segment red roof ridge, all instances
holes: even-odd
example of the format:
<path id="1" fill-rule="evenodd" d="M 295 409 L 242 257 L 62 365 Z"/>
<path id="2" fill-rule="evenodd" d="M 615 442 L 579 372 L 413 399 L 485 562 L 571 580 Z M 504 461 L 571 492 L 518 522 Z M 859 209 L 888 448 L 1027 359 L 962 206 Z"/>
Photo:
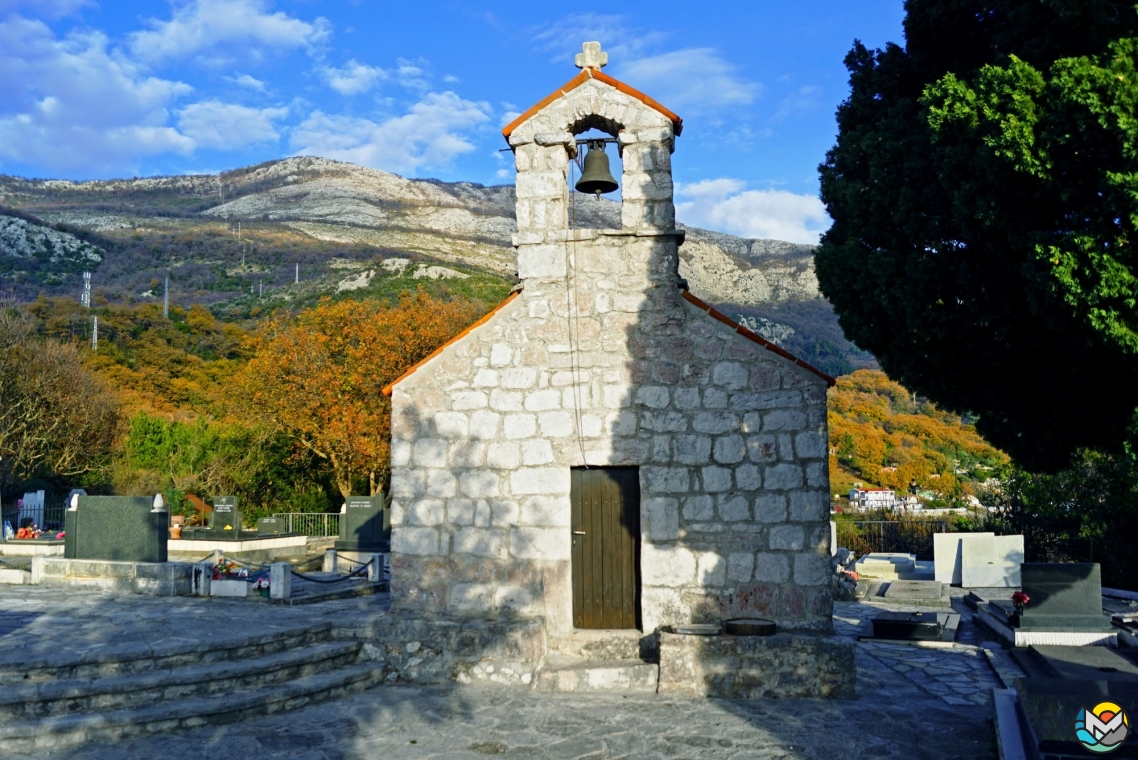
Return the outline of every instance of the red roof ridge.
<path id="1" fill-rule="evenodd" d="M 507 140 L 515 129 L 545 107 L 591 79 L 595 79 L 611 86 L 623 93 L 640 101 L 649 107 L 659 112 L 672 122 L 675 136 L 681 135 L 683 123 L 682 118 L 649 96 L 630 86 L 594 68 L 586 68 L 560 88 L 544 98 L 521 114 L 502 130 L 502 134 Z"/>
<path id="2" fill-rule="evenodd" d="M 394 386 L 401 382 L 414 373 L 421 367 L 442 353 L 445 349 L 463 338 L 475 329 L 489 321 L 494 315 L 510 303 L 520 294 L 521 289 L 513 291 L 500 303 L 478 320 L 447 341 L 430 354 L 412 366 L 405 372 L 382 389 L 381 393 L 385 396 L 391 396 Z"/>
<path id="3" fill-rule="evenodd" d="M 812 365 L 796 357 L 784 349 L 760 336 L 712 307 L 686 290 L 682 290 L 682 297 L 690 303 L 706 312 L 713 318 L 734 329 L 739 334 L 824 379 L 829 387 L 833 387 L 836 383 L 835 379 Z"/>

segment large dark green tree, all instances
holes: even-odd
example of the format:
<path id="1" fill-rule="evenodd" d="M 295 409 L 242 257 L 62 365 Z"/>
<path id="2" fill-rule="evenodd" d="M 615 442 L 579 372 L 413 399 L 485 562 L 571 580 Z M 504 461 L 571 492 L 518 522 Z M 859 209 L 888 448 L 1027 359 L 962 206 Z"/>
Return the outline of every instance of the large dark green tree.
<path id="1" fill-rule="evenodd" d="M 834 222 L 817 252 L 817 271 L 822 290 L 835 306 L 847 337 L 876 355 L 890 376 L 947 408 L 978 415 L 980 432 L 1027 468 L 1052 471 L 1066 465 L 1077 448 L 1122 449 L 1133 426 L 1138 390 L 1138 5 L 1104 0 L 906 0 L 905 44 L 871 52 L 857 42 L 847 58 L 852 93 L 838 111 L 839 137 L 820 169 L 823 199 Z"/>

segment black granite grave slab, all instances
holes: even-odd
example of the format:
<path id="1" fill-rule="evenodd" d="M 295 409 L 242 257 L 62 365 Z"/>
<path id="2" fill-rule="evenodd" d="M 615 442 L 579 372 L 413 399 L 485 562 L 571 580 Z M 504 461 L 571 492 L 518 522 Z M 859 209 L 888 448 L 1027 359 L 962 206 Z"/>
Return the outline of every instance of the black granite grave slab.
<path id="1" fill-rule="evenodd" d="M 1054 678 L 1028 678 L 1015 680 L 1015 689 L 1028 757 L 1038 760 L 1069 760 L 1098 756 L 1083 747 L 1076 737 L 1075 723 L 1081 710 L 1089 711 L 1103 701 L 1117 704 L 1127 711 L 1131 726 L 1127 739 L 1122 746 L 1110 753 L 1111 758 L 1138 758 L 1138 736 L 1133 715 L 1138 715 L 1138 684 L 1126 681 L 1098 680 L 1078 680 Z"/>
<path id="2" fill-rule="evenodd" d="M 951 642 L 955 640 L 960 618 L 958 613 L 918 612 L 904 612 L 882 611 L 871 622 L 873 635 L 858 637 L 865 640 L 922 641 Z"/>
<path id="3" fill-rule="evenodd" d="M 222 496 L 214 499 L 213 510 L 211 516 L 210 529 L 214 531 L 239 531 L 242 525 L 240 512 L 237 508 L 236 496 Z"/>
<path id="4" fill-rule="evenodd" d="M 1102 612 L 1101 581 L 1100 565 L 1096 563 L 1024 563 L 1021 567 L 1023 590 L 1030 598 L 1022 614 L 1012 619 L 1012 625 L 1026 631 L 1096 632 L 1110 629 L 1109 620 Z"/>
<path id="5" fill-rule="evenodd" d="M 77 509 L 65 511 L 65 557 L 71 559 L 102 560 L 129 562 L 167 562 L 168 516 L 166 511 L 152 512 L 153 501 L 151 497 L 79 496 Z"/>
<path id="6" fill-rule="evenodd" d="M 1093 680 L 1128 681 L 1138 685 L 1138 663 L 1124 651 L 1104 646 L 1074 646 L 1032 645 L 1028 651 L 1041 665 L 1044 672 L 1051 677 L 1075 680 Z M 1133 708 L 1138 715 L 1138 703 Z"/>
<path id="7" fill-rule="evenodd" d="M 390 520 L 388 511 L 384 508 L 384 498 L 382 493 L 371 497 L 351 496 L 346 500 L 346 506 L 340 520 L 340 534 L 333 548 L 340 551 L 375 552 L 386 552 L 390 550 Z"/>
<path id="8" fill-rule="evenodd" d="M 271 517 L 265 517 L 258 519 L 256 533 L 264 535 L 277 535 L 287 533 L 287 523 L 279 518 Z"/>

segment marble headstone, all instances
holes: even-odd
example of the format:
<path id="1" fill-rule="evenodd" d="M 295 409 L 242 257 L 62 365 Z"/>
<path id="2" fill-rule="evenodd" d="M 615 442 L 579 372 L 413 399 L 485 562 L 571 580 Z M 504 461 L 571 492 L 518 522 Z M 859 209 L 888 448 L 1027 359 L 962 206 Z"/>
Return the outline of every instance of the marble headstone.
<path id="1" fill-rule="evenodd" d="M 994 533 L 940 533 L 934 534 L 934 579 L 939 582 L 960 586 L 962 582 L 962 543 L 984 537 L 994 537 Z"/>
<path id="2" fill-rule="evenodd" d="M 1022 535 L 998 536 L 984 535 L 974 537 L 961 543 L 961 586 L 965 588 L 1020 587 L 1021 583 L 1020 567 L 1024 558 L 1024 540 Z"/>

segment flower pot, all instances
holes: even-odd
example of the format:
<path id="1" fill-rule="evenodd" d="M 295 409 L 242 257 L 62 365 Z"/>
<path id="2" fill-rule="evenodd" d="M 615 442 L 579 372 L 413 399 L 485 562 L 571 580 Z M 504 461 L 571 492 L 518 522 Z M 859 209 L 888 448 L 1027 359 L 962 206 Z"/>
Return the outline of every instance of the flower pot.
<path id="1" fill-rule="evenodd" d="M 259 589 L 260 595 L 263 598 L 269 598 L 270 594 L 270 589 L 266 588 L 262 588 L 264 589 Z"/>
<path id="2" fill-rule="evenodd" d="M 175 540 L 180 539 L 182 530 L 182 525 L 171 525 L 169 528 L 169 535 L 170 539 Z"/>

